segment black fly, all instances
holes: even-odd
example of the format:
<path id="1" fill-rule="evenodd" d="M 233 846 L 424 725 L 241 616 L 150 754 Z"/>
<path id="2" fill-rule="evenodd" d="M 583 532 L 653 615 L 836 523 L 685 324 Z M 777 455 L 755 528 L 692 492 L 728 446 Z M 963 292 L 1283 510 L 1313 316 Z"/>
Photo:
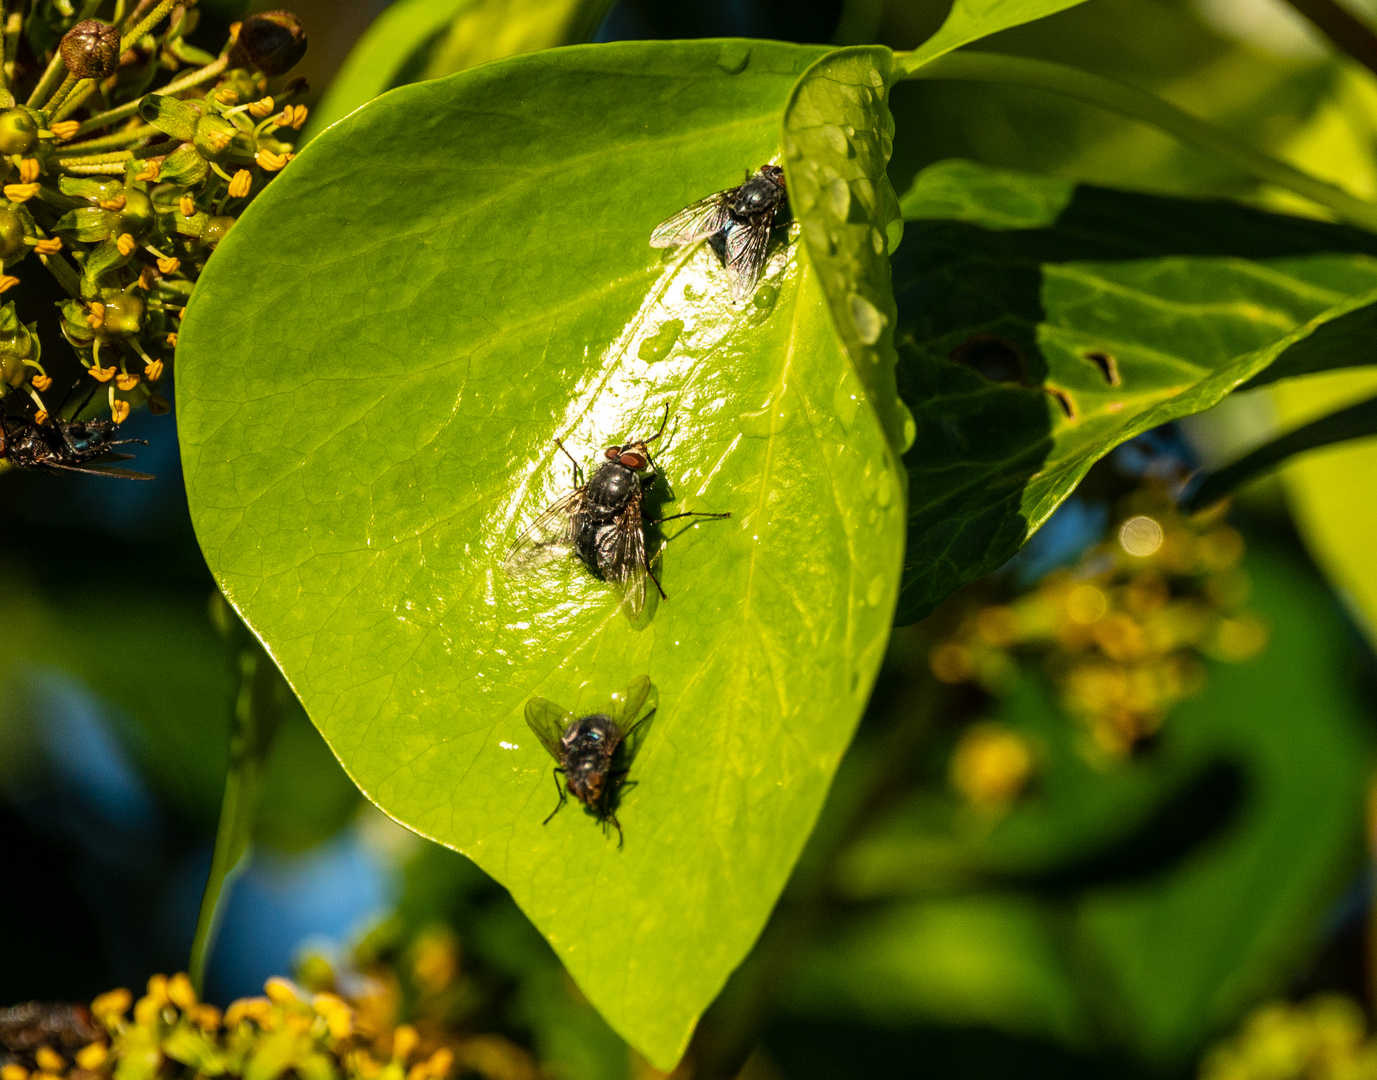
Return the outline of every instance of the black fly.
<path id="1" fill-rule="evenodd" d="M 555 778 L 559 801 L 544 823 L 548 823 L 565 803 L 568 794 L 593 811 L 605 828 L 609 820 L 617 829 L 621 847 L 622 830 L 615 813 L 615 797 L 629 770 L 629 766 L 658 704 L 658 696 L 648 677 L 643 676 L 612 696 L 610 711 L 578 717 L 545 698 L 534 697 L 525 704 L 527 724 L 556 761 Z M 564 775 L 564 785 L 560 784 L 559 775 Z"/>
<path id="2" fill-rule="evenodd" d="M 705 240 L 721 245 L 725 263 L 734 274 L 733 297 L 740 301 L 751 295 L 765 263 L 770 234 L 777 216 L 786 212 L 787 195 L 783 168 L 765 164 L 753 176 L 749 174 L 742 185 L 716 193 L 694 203 L 662 222 L 652 233 L 650 245 L 657 248 L 673 247 Z"/>
<path id="3" fill-rule="evenodd" d="M 549 506 L 517 539 L 503 561 L 507 571 L 517 573 L 545 561 L 551 553 L 572 553 L 605 580 L 619 585 L 632 620 L 639 616 L 645 604 L 647 576 L 654 583 L 662 598 L 668 599 L 652 570 L 645 543 L 645 526 L 688 517 L 729 518 L 731 513 L 684 512 L 661 518 L 643 518 L 643 498 L 658 477 L 646 445 L 662 436 L 668 417 L 667 407 L 664 420 L 655 435 L 606 448 L 603 460 L 586 483 L 578 464 L 557 438 L 556 443 L 574 464 L 576 489 Z"/>
<path id="4" fill-rule="evenodd" d="M 57 421 L 41 426 L 26 419 L 0 415 L 0 457 L 20 469 L 52 472 L 67 471 L 135 480 L 153 480 L 153 475 L 111 466 L 108 462 L 132 460 L 133 455 L 114 451 L 115 447 L 136 443 L 147 445 L 145 440 L 113 438 L 117 429 L 113 422 L 99 418 L 86 421 Z"/>

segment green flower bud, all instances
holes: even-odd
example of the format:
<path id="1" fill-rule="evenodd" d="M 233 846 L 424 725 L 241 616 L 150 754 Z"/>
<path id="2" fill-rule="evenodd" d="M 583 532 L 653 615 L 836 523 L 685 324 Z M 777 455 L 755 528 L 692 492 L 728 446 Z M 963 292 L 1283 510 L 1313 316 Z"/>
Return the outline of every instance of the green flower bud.
<path id="1" fill-rule="evenodd" d="M 88 19 L 77 24 L 62 38 L 59 49 L 67 70 L 79 78 L 105 79 L 116 71 L 119 65 L 121 36 L 117 28 L 95 20 Z"/>
<path id="2" fill-rule="evenodd" d="M 132 293 L 124 293 L 104 301 L 104 320 L 96 332 L 103 338 L 125 338 L 136 335 L 141 331 L 144 312 L 144 302 L 140 297 Z"/>
<path id="3" fill-rule="evenodd" d="M 126 199 L 125 207 L 117 215 L 116 224 L 113 231 L 115 235 L 128 233 L 141 240 L 153 221 L 155 213 L 152 202 L 147 195 L 140 191 L 130 188 L 123 193 Z"/>
<path id="4" fill-rule="evenodd" d="M 23 251 L 25 247 L 25 228 L 23 220 L 18 213 L 9 209 L 0 209 L 0 259 L 7 260 Z"/>
<path id="5" fill-rule="evenodd" d="M 214 247 L 220 242 L 235 223 L 235 218 L 225 215 L 212 217 L 207 221 L 201 237 L 202 243 L 208 247 Z"/>
<path id="6" fill-rule="evenodd" d="M 38 125 L 35 119 L 25 108 L 12 108 L 0 113 L 0 154 L 7 155 L 18 154 L 23 155 L 29 153 L 38 141 Z"/>
<path id="7" fill-rule="evenodd" d="M 219 163 L 228 157 L 235 138 L 240 132 L 234 125 L 220 116 L 208 115 L 202 117 L 197 123 L 193 140 L 194 147 L 205 159 Z"/>
<path id="8" fill-rule="evenodd" d="M 236 66 L 252 66 L 270 77 L 283 75 L 301 60 L 307 49 L 307 37 L 297 16 L 287 11 L 273 11 L 250 16 L 244 21 L 231 54 L 231 65 Z"/>

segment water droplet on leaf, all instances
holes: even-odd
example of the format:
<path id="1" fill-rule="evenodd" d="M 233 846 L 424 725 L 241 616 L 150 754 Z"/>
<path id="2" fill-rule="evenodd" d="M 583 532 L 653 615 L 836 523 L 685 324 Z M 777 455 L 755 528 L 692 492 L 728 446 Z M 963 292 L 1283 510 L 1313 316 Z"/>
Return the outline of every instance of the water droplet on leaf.
<path id="1" fill-rule="evenodd" d="M 649 364 L 663 359 L 668 355 L 684 328 L 683 320 L 673 319 L 661 325 L 653 335 L 643 340 L 638 349 L 638 357 Z"/>
<path id="2" fill-rule="evenodd" d="M 830 183 L 827 190 L 830 207 L 834 215 L 841 220 L 845 221 L 849 215 L 851 196 L 850 186 L 844 181 L 839 178 Z"/>
<path id="3" fill-rule="evenodd" d="M 860 339 L 864 344 L 871 345 L 877 342 L 887 321 L 884 315 L 867 299 L 857 294 L 852 294 L 849 303 L 853 323 Z"/>

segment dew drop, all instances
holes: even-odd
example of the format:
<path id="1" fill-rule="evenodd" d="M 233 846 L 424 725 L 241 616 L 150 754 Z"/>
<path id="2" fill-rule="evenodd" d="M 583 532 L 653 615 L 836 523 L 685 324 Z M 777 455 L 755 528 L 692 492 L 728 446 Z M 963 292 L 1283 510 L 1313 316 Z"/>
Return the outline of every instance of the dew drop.
<path id="1" fill-rule="evenodd" d="M 724 43 L 721 47 L 717 61 L 718 67 L 731 74 L 737 74 L 746 68 L 751 56 L 751 46 L 740 41 L 733 40 Z"/>
<path id="2" fill-rule="evenodd" d="M 851 199 L 851 190 L 848 184 L 839 177 L 828 185 L 827 191 L 830 207 L 834 215 L 839 219 L 845 221 L 849 214 Z"/>
<path id="3" fill-rule="evenodd" d="M 850 298 L 849 304 L 852 320 L 860 339 L 864 344 L 871 345 L 878 341 L 881 333 L 887 321 L 885 317 L 868 299 L 853 293 Z"/>
<path id="4" fill-rule="evenodd" d="M 885 582 L 883 576 L 875 575 L 870 582 L 867 591 L 867 601 L 872 606 L 878 606 L 884 596 L 885 588 Z"/>
<path id="5" fill-rule="evenodd" d="M 773 309 L 777 300 L 779 291 L 777 287 L 766 283 L 757 289 L 752 299 L 752 304 L 762 315 L 767 314 Z"/>
<path id="6" fill-rule="evenodd" d="M 893 482 L 889 473 L 885 472 L 879 478 L 875 495 L 876 501 L 881 508 L 887 508 L 891 503 L 893 496 Z"/>
<path id="7" fill-rule="evenodd" d="M 833 400 L 834 412 L 843 429 L 849 433 L 852 429 L 862 398 L 859 383 L 848 365 L 842 379 L 834 391 Z"/>
<path id="8" fill-rule="evenodd" d="M 669 354 L 685 326 L 682 320 L 674 319 L 666 322 L 659 327 L 655 334 L 643 340 L 638 348 L 638 357 L 649 364 L 663 359 Z"/>
<path id="9" fill-rule="evenodd" d="M 842 130 L 848 138 L 854 137 L 856 133 L 854 126 L 848 124 L 842 126 Z"/>

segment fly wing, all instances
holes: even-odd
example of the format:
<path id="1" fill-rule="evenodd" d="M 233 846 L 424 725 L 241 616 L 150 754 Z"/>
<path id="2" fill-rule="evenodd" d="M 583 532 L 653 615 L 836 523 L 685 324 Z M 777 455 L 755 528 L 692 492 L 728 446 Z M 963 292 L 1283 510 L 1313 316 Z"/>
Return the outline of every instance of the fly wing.
<path id="1" fill-rule="evenodd" d="M 748 225 L 736 225 L 729 230 L 726 237 L 726 263 L 734 275 L 732 290 L 733 298 L 738 301 L 748 299 L 752 294 L 765 263 L 774 213 L 765 213 L 756 223 Z"/>
<path id="2" fill-rule="evenodd" d="M 721 232 L 730 222 L 729 207 L 736 188 L 709 196 L 692 204 L 663 221 L 653 230 L 650 240 L 650 246 L 657 248 L 673 247 L 700 241 Z"/>
<path id="3" fill-rule="evenodd" d="M 154 475 L 107 465 L 85 463 L 77 465 L 54 462 L 44 462 L 43 467 L 129 480 L 150 481 L 156 479 Z M 115 459 L 132 459 L 132 455 L 111 455 Z"/>
<path id="4" fill-rule="evenodd" d="M 574 515 L 582 508 L 586 489 L 579 487 L 552 503 L 526 527 L 510 547 L 503 560 L 503 568 L 510 574 L 523 574 L 544 565 L 555 558 L 567 555 L 572 548 Z"/>
<path id="5" fill-rule="evenodd" d="M 562 764 L 561 747 L 562 736 L 569 722 L 573 721 L 575 717 L 551 701 L 540 697 L 534 697 L 525 704 L 525 716 L 529 727 L 556 761 Z"/>
<path id="6" fill-rule="evenodd" d="M 629 762 L 636 754 L 658 706 L 658 691 L 647 676 L 642 676 L 630 684 L 623 690 L 612 695 L 613 705 L 613 717 L 623 734 L 621 743 L 625 760 Z"/>
<path id="7" fill-rule="evenodd" d="M 618 585 L 621 589 L 624 603 L 633 622 L 640 616 L 645 604 L 647 572 L 644 535 L 639 501 L 634 499 L 614 522 L 615 536 L 612 561 L 604 570 L 604 576 Z"/>

